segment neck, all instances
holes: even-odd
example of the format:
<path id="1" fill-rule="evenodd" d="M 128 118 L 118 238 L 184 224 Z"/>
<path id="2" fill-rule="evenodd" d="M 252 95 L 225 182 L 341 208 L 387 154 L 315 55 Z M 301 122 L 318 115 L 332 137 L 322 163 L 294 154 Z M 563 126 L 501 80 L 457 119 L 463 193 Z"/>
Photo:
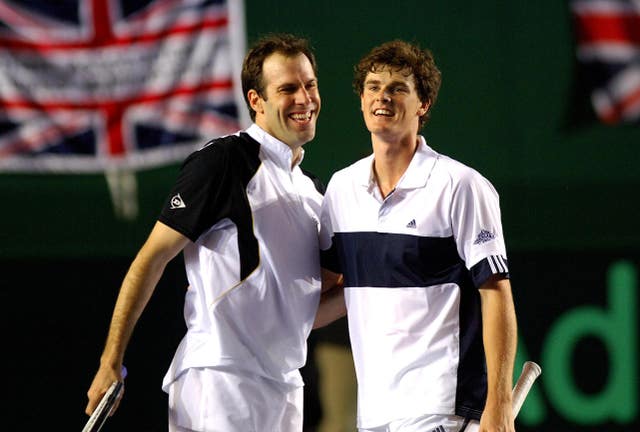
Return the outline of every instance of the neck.
<path id="1" fill-rule="evenodd" d="M 403 174 L 405 173 L 417 148 L 418 139 L 415 135 L 407 139 L 393 143 L 377 139 L 372 136 L 374 159 L 373 169 L 377 184 L 383 197 L 385 197 L 394 190 Z"/>
<path id="2" fill-rule="evenodd" d="M 292 151 L 291 169 L 292 167 L 292 170 L 301 159 L 302 155 L 301 147 L 290 147 Z"/>
<path id="3" fill-rule="evenodd" d="M 275 138 L 287 145 L 291 150 L 292 152 L 291 165 L 292 170 L 296 165 L 302 158 L 302 145 L 291 144 L 283 141 L 282 139 L 277 137 L 265 123 L 258 118 L 254 119 L 254 123 L 258 126 L 265 132 L 274 138 Z"/>

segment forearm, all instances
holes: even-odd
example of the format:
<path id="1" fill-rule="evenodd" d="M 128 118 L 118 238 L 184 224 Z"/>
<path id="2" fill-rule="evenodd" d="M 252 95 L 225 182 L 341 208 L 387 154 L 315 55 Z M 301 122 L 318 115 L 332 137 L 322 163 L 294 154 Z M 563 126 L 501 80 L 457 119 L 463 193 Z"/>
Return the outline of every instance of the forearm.
<path id="1" fill-rule="evenodd" d="M 347 314 L 344 298 L 344 281 L 342 275 L 322 268 L 322 287 L 320 303 L 316 314 L 313 329 L 325 326 Z"/>
<path id="2" fill-rule="evenodd" d="M 126 348 L 133 333 L 136 324 L 151 296 L 164 270 L 166 262 L 146 256 L 142 250 L 132 263 L 123 281 L 112 315 L 108 334 L 103 353 L 100 359 L 101 363 L 108 365 L 116 369 L 122 364 Z"/>
<path id="3" fill-rule="evenodd" d="M 517 325 L 510 285 L 508 279 L 493 279 L 481 288 L 483 331 L 483 338 L 487 368 L 488 389 L 485 413 L 499 423 L 503 422 L 512 423 L 512 391 L 513 369 L 517 343 Z"/>
<path id="4" fill-rule="evenodd" d="M 344 299 L 344 291 L 343 287 L 339 286 L 322 293 L 320 302 L 313 326 L 314 329 L 323 327 L 346 315 L 347 311 Z"/>
<path id="5" fill-rule="evenodd" d="M 126 348 L 132 335 L 136 324 L 154 291 L 157 284 L 163 273 L 167 263 L 179 253 L 187 243 L 188 239 L 165 225 L 157 222 L 149 237 L 133 261 L 122 283 L 113 313 L 109 330 L 103 353 L 101 357 L 101 362 L 117 370 L 122 363 Z"/>

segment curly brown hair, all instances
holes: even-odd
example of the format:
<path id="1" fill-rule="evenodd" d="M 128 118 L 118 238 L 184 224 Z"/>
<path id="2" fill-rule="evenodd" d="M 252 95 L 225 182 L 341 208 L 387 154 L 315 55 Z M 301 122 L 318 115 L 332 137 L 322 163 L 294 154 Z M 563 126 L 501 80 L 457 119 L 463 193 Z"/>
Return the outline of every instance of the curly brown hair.
<path id="1" fill-rule="evenodd" d="M 266 59 L 274 53 L 278 53 L 288 57 L 293 57 L 303 53 L 309 60 L 316 75 L 317 75 L 317 66 L 315 56 L 309 43 L 306 39 L 287 33 L 275 33 L 265 35 L 256 42 L 248 52 L 243 63 L 241 75 L 242 91 L 252 120 L 255 120 L 256 113 L 251 107 L 248 98 L 248 91 L 253 89 L 264 99 L 266 99 L 264 92 L 263 69 L 263 64 Z"/>
<path id="2" fill-rule="evenodd" d="M 423 102 L 428 101 L 430 105 L 429 110 L 418 120 L 421 128 L 428 120 L 431 109 L 435 103 L 441 83 L 441 73 L 436 65 L 431 51 L 420 48 L 417 44 L 413 44 L 400 40 L 393 40 L 373 48 L 370 52 L 363 57 L 354 68 L 353 88 L 357 95 L 362 96 L 365 80 L 368 73 L 380 71 L 386 68 L 396 71 L 406 72 L 408 75 L 413 74 L 415 84 L 419 99 Z"/>

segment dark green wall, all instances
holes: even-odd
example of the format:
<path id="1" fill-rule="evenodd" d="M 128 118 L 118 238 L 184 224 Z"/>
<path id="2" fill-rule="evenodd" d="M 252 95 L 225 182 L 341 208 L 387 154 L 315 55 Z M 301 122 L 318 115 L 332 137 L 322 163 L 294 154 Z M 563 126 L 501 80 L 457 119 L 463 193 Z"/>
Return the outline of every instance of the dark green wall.
<path id="1" fill-rule="evenodd" d="M 351 89 L 351 66 L 372 46 L 395 37 L 410 40 L 432 49 L 443 74 L 443 85 L 430 123 L 423 132 L 431 146 L 480 170 L 501 192 L 504 223 L 509 250 L 627 249 L 640 245 L 640 232 L 630 229 L 639 216 L 636 203 L 640 172 L 637 168 L 640 128 L 636 126 L 610 127 L 595 125 L 573 129 L 566 125 L 569 110 L 584 110 L 571 104 L 574 58 L 569 14 L 565 2 L 552 1 L 468 2 L 421 1 L 383 2 L 303 2 L 286 0 L 274 2 L 245 0 L 246 24 L 249 43 L 265 32 L 288 31 L 308 36 L 317 50 L 323 106 L 316 140 L 308 144 L 305 165 L 327 182 L 331 173 L 371 151 L 359 111 L 358 101 Z M 3 203 L 0 257 L 131 256 L 145 239 L 177 171 L 176 166 L 137 173 L 140 215 L 133 223 L 115 218 L 105 180 L 100 176 L 0 175 L 0 192 Z"/>

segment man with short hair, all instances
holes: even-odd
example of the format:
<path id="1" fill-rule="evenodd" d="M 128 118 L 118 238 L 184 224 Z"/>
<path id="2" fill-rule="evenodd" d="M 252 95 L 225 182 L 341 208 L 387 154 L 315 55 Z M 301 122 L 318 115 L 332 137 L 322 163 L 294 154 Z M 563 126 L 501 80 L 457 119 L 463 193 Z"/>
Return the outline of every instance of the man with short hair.
<path id="1" fill-rule="evenodd" d="M 314 138 L 321 102 L 318 87 L 315 57 L 306 40 L 290 35 L 270 35 L 258 41 L 245 57 L 242 73 L 243 92 L 254 123 L 245 131 L 213 140 L 188 157 L 149 237 L 137 255 L 122 283 L 99 368 L 88 392 L 87 414 L 91 414 L 112 382 L 123 379 L 120 372 L 126 348 L 136 324 L 168 262 L 183 250 L 189 286 L 185 300 L 186 335 L 179 346 L 163 382 L 163 389 L 169 393 L 169 431 L 274 432 L 302 432 L 302 380 L 298 370 L 306 361 L 306 341 L 312 327 L 320 295 L 320 269 L 318 251 L 319 214 L 322 196 L 316 189 L 314 181 L 298 167 L 304 156 L 303 145 Z"/>
<path id="2" fill-rule="evenodd" d="M 474 170 L 432 149 L 418 133 L 437 98 L 441 76 L 430 52 L 403 41 L 392 41 L 373 48 L 355 67 L 354 88 L 360 99 L 364 119 L 371 136 L 373 154 L 332 175 L 323 202 L 321 225 L 322 266 L 344 277 L 343 297 L 331 292 L 318 316 L 317 325 L 323 325 L 346 312 L 358 384 L 358 427 L 361 432 L 387 432 L 514 431 L 511 390 L 517 331 L 497 194 L 491 183 Z"/>

